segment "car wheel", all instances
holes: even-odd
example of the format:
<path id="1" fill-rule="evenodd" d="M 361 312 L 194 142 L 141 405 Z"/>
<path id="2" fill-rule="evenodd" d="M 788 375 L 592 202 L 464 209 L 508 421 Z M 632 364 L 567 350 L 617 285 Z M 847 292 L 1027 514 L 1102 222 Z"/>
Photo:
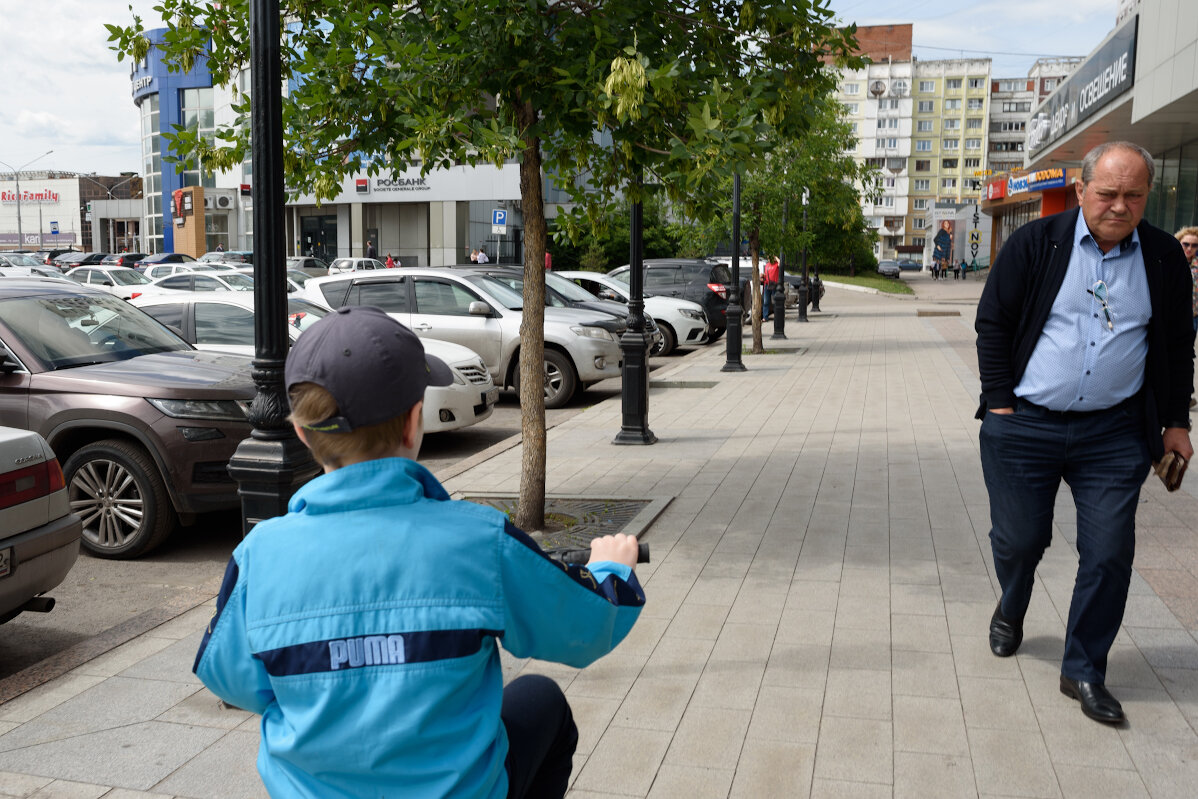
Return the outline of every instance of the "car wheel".
<path id="1" fill-rule="evenodd" d="M 568 357 L 558 351 L 546 349 L 544 353 L 544 378 L 545 408 L 550 409 L 562 408 L 573 396 L 578 386 L 578 380 L 572 363 Z"/>
<path id="2" fill-rule="evenodd" d="M 658 322 L 658 328 L 662 335 L 661 341 L 651 350 L 650 355 L 659 356 L 666 356 L 672 353 L 677 345 L 677 340 L 676 335 L 670 326 L 662 322 Z"/>
<path id="3" fill-rule="evenodd" d="M 717 330 L 712 333 L 709 338 L 708 343 L 712 343 L 720 339 L 724 335 L 726 328 Z"/>
<path id="4" fill-rule="evenodd" d="M 176 520 L 163 480 L 151 458 L 141 447 L 118 440 L 106 440 L 85 446 L 70 456 L 64 467 L 70 507 L 83 521 L 82 546 L 96 557 L 117 559 L 132 558 L 147 553 L 163 542 L 172 530 Z"/>

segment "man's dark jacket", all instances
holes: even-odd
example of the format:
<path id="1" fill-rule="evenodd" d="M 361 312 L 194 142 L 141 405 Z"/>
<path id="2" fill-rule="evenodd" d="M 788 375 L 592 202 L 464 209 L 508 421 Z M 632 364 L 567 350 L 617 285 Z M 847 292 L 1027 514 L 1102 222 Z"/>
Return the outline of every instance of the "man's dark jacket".
<path id="1" fill-rule="evenodd" d="M 1063 282 L 1071 255 L 1079 208 L 1029 222 L 1015 231 L 1003 246 L 990 273 L 978 307 L 975 326 L 981 386 L 979 420 L 991 408 L 1014 407 L 1014 389 L 1020 381 Z M 1190 395 L 1193 389 L 1194 333 L 1192 323 L 1192 278 L 1176 238 L 1142 220 L 1137 227 L 1148 285 L 1152 312 L 1147 329 L 1148 350 L 1143 392 L 1145 433 L 1153 460 L 1163 456 L 1162 427 L 1187 427 Z"/>

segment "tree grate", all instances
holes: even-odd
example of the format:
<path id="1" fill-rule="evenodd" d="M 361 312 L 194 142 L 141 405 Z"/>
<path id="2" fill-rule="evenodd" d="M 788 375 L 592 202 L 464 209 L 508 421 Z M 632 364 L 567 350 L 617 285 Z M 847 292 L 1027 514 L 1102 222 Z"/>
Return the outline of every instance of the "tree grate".
<path id="1" fill-rule="evenodd" d="M 639 535 L 640 530 L 628 530 L 652 501 L 647 499 L 614 499 L 567 497 L 545 497 L 545 530 L 536 532 L 534 536 L 544 548 L 589 548 L 591 539 L 622 532 Z M 496 508 L 511 517 L 515 515 L 518 505 L 518 497 L 509 495 L 466 495 L 463 499 Z"/>

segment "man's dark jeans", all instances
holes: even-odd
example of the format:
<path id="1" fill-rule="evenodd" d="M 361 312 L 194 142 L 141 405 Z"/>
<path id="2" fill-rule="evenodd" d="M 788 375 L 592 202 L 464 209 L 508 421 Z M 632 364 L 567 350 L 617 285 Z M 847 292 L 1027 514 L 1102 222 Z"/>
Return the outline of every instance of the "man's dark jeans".
<path id="1" fill-rule="evenodd" d="M 513 799 L 543 799 L 564 797 L 572 768 L 572 759 L 578 740 L 578 732 L 567 700 L 555 681 L 542 675 L 527 675 L 516 678 L 504 688 L 501 716 L 510 743 L 505 765 L 509 780 L 508 798 Z"/>
<path id="2" fill-rule="evenodd" d="M 1079 566 L 1067 624 L 1062 674 L 1070 679 L 1104 683 L 1108 654 L 1123 617 L 1135 548 L 1135 515 L 1140 491 L 1151 461 L 1143 434 L 1139 398 L 1134 398 L 1110 409 L 1084 414 L 1058 413 L 1019 399 L 1014 415 L 986 414 L 980 432 L 981 459 L 991 507 L 993 559 L 1002 591 L 1001 610 L 1007 619 L 1022 620 L 1029 604 L 1037 565 L 1051 540 L 1054 502 L 1061 480 L 1070 486 L 1076 508 Z"/>

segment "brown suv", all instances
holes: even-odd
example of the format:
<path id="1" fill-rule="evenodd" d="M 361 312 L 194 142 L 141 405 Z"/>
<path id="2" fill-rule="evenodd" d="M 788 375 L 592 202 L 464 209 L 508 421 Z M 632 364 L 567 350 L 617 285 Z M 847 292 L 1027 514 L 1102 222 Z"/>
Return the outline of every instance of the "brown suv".
<path id="1" fill-rule="evenodd" d="M 225 466 L 239 443 L 251 430 L 244 411 L 255 394 L 246 357 L 198 352 L 162 324 L 117 297 L 83 286 L 54 281 L 13 278 L 0 282 L 0 424 L 40 432 L 61 459 L 72 510 L 83 519 L 83 547 L 100 557 L 129 558 L 144 554 L 162 542 L 180 519 L 187 523 L 198 512 L 237 507 L 239 496 Z"/>

